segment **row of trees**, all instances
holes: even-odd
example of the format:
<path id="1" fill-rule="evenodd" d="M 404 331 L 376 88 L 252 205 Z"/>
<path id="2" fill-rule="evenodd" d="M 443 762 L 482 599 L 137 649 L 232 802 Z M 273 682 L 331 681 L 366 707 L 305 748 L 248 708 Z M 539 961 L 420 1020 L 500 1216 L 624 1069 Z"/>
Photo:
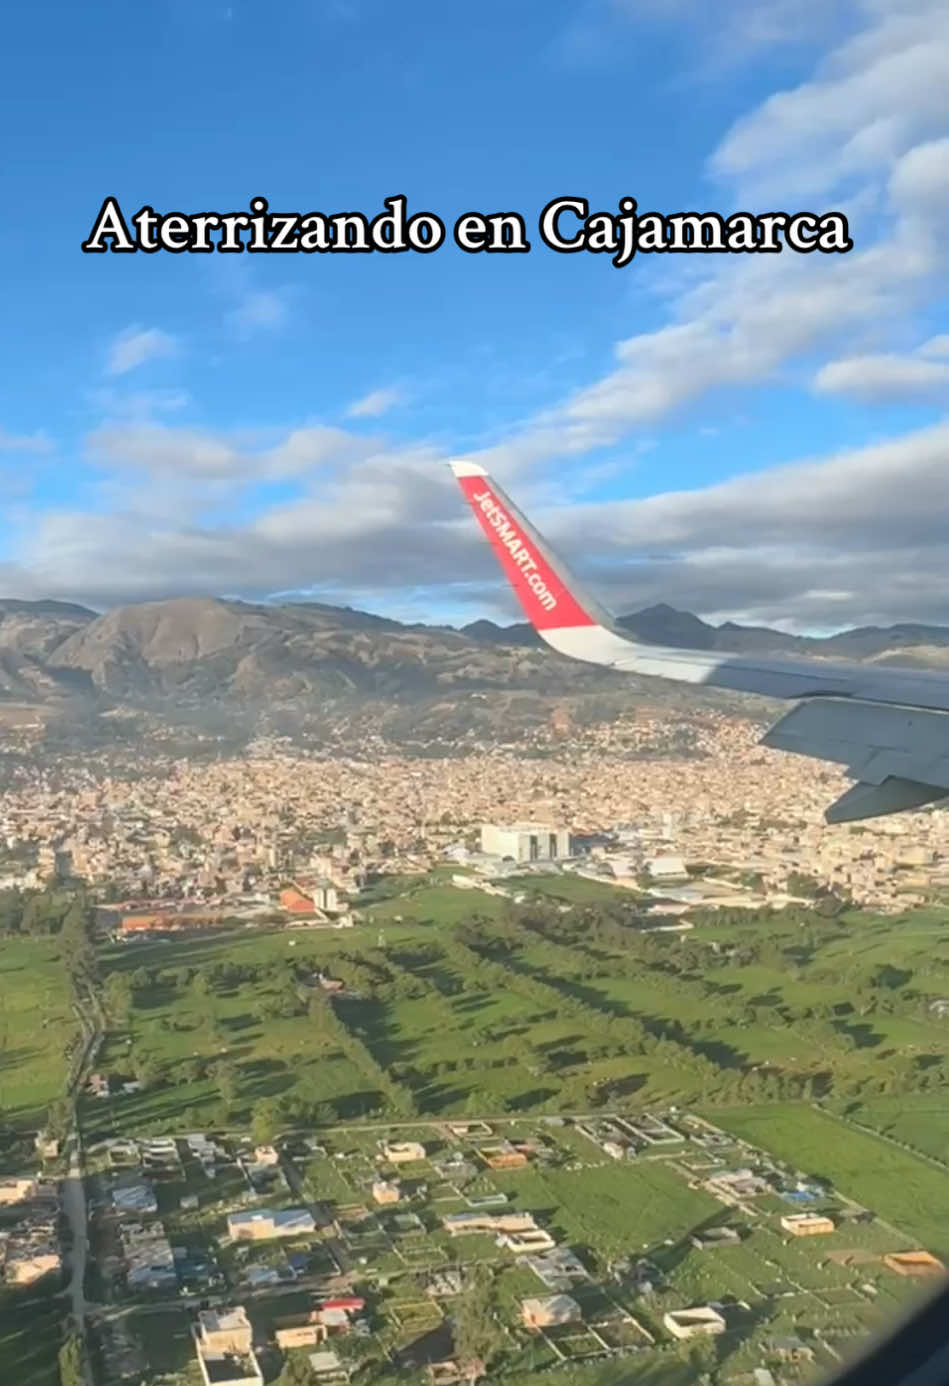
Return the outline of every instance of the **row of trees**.
<path id="1" fill-rule="evenodd" d="M 317 1034 L 325 1040 L 333 1043 L 383 1096 L 386 1106 L 394 1115 L 409 1118 L 418 1115 L 414 1096 L 410 1088 L 393 1077 L 390 1071 L 381 1065 L 364 1042 L 340 1016 L 331 997 L 316 991 L 310 1002 L 310 1018 Z"/>
<path id="2" fill-rule="evenodd" d="M 707 1084 L 718 1074 L 718 1068 L 706 1057 L 674 1037 L 652 1029 L 635 1017 L 606 1012 L 571 995 L 568 991 L 528 973 L 510 961 L 505 965 L 488 960 L 472 940 L 476 939 L 483 945 L 487 936 L 485 925 L 479 923 L 474 930 L 461 926 L 451 938 L 442 936 L 441 943 L 446 956 L 461 973 L 471 975 L 487 990 L 513 990 L 536 1003 L 544 1013 L 573 1019 L 584 1037 L 601 1043 L 606 1053 L 631 1056 L 650 1054 L 657 1061 L 688 1070 L 699 1084 Z"/>
<path id="3" fill-rule="evenodd" d="M 949 1055 L 888 1056 L 886 1069 L 878 1074 L 851 1075 L 842 1068 L 846 1056 L 878 1041 L 850 1017 L 921 1010 L 926 1001 L 907 984 L 912 972 L 886 965 L 867 966 L 853 988 L 853 1002 L 814 1001 L 789 1005 L 782 995 L 715 1008 L 715 1013 L 686 1026 L 671 1018 L 623 1016 L 579 1000 L 568 989 L 577 982 L 620 974 L 642 982 L 658 969 L 663 973 L 662 988 L 694 999 L 697 982 L 711 995 L 725 989 L 713 978 L 736 961 L 699 943 L 644 934 L 618 918 L 623 907 L 607 905 L 565 916 L 537 904 L 509 908 L 498 921 L 477 916 L 440 943 L 463 976 L 468 969 L 486 987 L 506 985 L 548 1010 L 557 997 L 557 1014 L 575 1017 L 582 1032 L 596 1043 L 586 1046 L 588 1059 L 606 1054 L 649 1055 L 652 1061 L 687 1070 L 705 1100 L 750 1101 L 926 1091 L 949 1085 Z M 739 1027 L 761 1023 L 791 1025 L 827 1057 L 825 1069 L 805 1073 L 749 1064 L 745 1056 L 717 1042 L 717 1034 L 725 1024 Z M 788 951 L 816 951 L 824 937 L 838 939 L 839 926 L 801 906 L 795 913 L 804 932 L 803 943 L 769 935 L 754 948 L 763 963 L 789 970 Z M 551 1071 L 548 1064 L 523 1035 L 502 1041 L 535 1075 Z M 540 956 L 572 979 L 565 988 L 530 974 L 521 958 L 528 944 L 533 958 Z M 585 1085 L 590 1106 L 610 1097 L 608 1085 Z M 584 1082 L 574 1075 L 567 1080 L 563 1101 L 583 1095 Z M 577 973 L 577 948 L 594 953 L 590 967 Z M 574 951 L 557 940 L 574 938 Z M 839 984 L 839 976 L 832 973 L 826 981 Z"/>
<path id="4" fill-rule="evenodd" d="M 81 891 L 73 889 L 49 888 L 44 890 L 29 890 L 9 889 L 0 891 L 0 934 L 39 937 L 55 935 L 61 933 L 66 917 L 78 899 L 84 898 Z"/>

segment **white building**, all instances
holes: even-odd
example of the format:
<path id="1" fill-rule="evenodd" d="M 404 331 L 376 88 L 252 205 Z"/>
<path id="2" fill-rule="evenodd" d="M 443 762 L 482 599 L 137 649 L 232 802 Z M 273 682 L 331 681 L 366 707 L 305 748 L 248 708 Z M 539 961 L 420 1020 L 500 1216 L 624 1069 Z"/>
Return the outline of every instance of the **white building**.
<path id="1" fill-rule="evenodd" d="M 685 861 L 681 856 L 669 855 L 664 855 L 647 860 L 646 867 L 651 877 L 656 880 L 665 881 L 680 881 L 689 879 Z"/>
<path id="2" fill-rule="evenodd" d="M 252 1349 L 253 1330 L 243 1305 L 220 1311 L 205 1310 L 198 1313 L 199 1341 L 206 1353 L 222 1355 L 240 1355 L 248 1353 Z"/>
<path id="3" fill-rule="evenodd" d="M 426 1157 L 426 1147 L 422 1143 L 415 1141 L 406 1141 L 404 1142 L 381 1143 L 382 1153 L 387 1161 L 394 1164 L 406 1163 L 423 1161 Z"/>
<path id="4" fill-rule="evenodd" d="M 674 1337 L 681 1340 L 701 1336 L 714 1336 L 726 1331 L 726 1320 L 716 1309 L 708 1305 L 667 1312 L 663 1317 L 663 1323 L 668 1332 Z"/>
<path id="5" fill-rule="evenodd" d="M 243 1305 L 218 1311 L 203 1311 L 199 1313 L 195 1337 L 198 1363 L 205 1386 L 263 1386 L 263 1376 L 252 1345 L 253 1330 Z"/>
<path id="6" fill-rule="evenodd" d="M 502 858 L 509 858 L 519 863 L 559 860 L 571 856 L 570 835 L 567 829 L 548 824 L 534 823 L 516 823 L 511 825 L 485 824 L 481 826 L 480 840 L 481 850 L 484 854 Z"/>

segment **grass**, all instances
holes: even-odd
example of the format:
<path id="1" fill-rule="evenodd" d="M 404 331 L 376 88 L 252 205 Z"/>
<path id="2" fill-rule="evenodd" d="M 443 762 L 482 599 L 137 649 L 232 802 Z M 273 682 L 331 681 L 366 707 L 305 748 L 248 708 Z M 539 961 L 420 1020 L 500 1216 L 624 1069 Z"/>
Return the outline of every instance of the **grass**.
<path id="1" fill-rule="evenodd" d="M 522 1206 L 550 1220 L 569 1244 L 589 1247 L 602 1262 L 621 1256 L 639 1256 L 655 1251 L 674 1228 L 679 1236 L 721 1212 L 721 1205 L 704 1192 L 689 1189 L 685 1179 L 661 1162 L 604 1163 L 592 1168 L 517 1171 L 493 1176 L 494 1182 Z"/>
<path id="2" fill-rule="evenodd" d="M 62 1339 L 63 1323 L 63 1305 L 50 1295 L 38 1295 L 32 1290 L 16 1291 L 0 1288 L 0 1381 L 14 1383 L 18 1386 L 59 1386 L 57 1356 Z"/>
<path id="3" fill-rule="evenodd" d="M 417 886 L 401 895 L 369 906 L 366 911 L 366 918 L 376 924 L 389 922 L 396 918 L 423 924 L 436 924 L 440 926 L 455 924 L 475 913 L 495 917 L 499 915 L 505 903 L 504 899 L 476 889 L 460 889 L 449 884 Z"/>
<path id="4" fill-rule="evenodd" d="M 804 1104 L 777 1104 L 766 1107 L 746 1107 L 715 1112 L 711 1119 L 729 1131 L 769 1151 L 807 1173 L 824 1175 L 844 1192 L 942 1258 L 949 1259 L 949 1176 L 908 1152 L 903 1151 L 870 1134 L 866 1134 Z"/>
<path id="5" fill-rule="evenodd" d="M 798 924 L 704 924 L 686 938 L 652 936 L 646 952 L 631 930 L 628 945 L 597 943 L 559 907 L 544 921 L 543 896 L 580 906 L 606 893 L 614 904 L 623 894 L 579 877 L 549 876 L 514 880 L 532 893 L 540 929 L 517 931 L 503 956 L 507 984 L 487 987 L 477 977 L 477 955 L 436 956 L 459 924 L 477 914 L 502 935 L 510 908 L 505 900 L 430 879 L 380 883 L 363 925 L 346 931 L 255 931 L 105 950 L 104 970 L 157 969 L 160 978 L 135 1007 L 127 1032 L 110 1034 L 101 1065 L 119 1071 L 132 1051 L 154 1059 L 165 1079 L 147 1093 L 103 1103 L 86 1102 L 85 1119 L 93 1128 L 186 1129 L 218 1115 L 214 1073 L 195 1079 L 181 1066 L 200 1058 L 209 1070 L 223 1059 L 235 1066 L 238 1086 L 229 1122 L 244 1124 L 260 1098 L 296 1098 L 312 1109 L 331 1103 L 339 1120 L 357 1119 L 380 1105 L 372 1078 L 318 1034 L 307 1016 L 261 1017 L 261 1006 L 294 989 L 286 979 L 263 978 L 201 999 L 169 974 L 222 961 L 267 966 L 295 961 L 330 970 L 341 955 L 386 958 L 424 989 L 396 988 L 383 999 L 366 996 L 341 1003 L 340 1014 L 358 1033 L 377 1061 L 411 1091 L 420 1115 L 585 1109 L 594 1083 L 609 1084 L 610 1102 L 735 1102 L 738 1079 L 753 1078 L 748 1097 L 762 1096 L 760 1075 L 825 1075 L 863 1096 L 886 1089 L 896 1064 L 949 1064 L 949 1026 L 930 1018 L 924 1000 L 908 1005 L 899 998 L 905 985 L 927 994 L 938 969 L 949 970 L 944 911 L 920 911 L 903 921 L 856 913 L 818 927 L 803 949 Z M 674 1033 L 676 1048 L 639 1051 L 609 1038 L 612 1017 L 636 1017 L 655 1037 Z M 756 941 L 759 955 L 753 962 L 714 966 L 710 943 L 740 945 Z M 866 982 L 883 965 L 897 972 L 900 988 L 867 997 Z M 578 1002 L 601 1016 L 600 1025 L 569 1018 L 568 1003 Z M 716 1064 L 719 1076 L 700 1073 L 692 1057 Z M 863 1014 L 853 1008 L 854 986 L 863 982 Z M 547 999 L 531 993 L 532 981 L 545 983 Z M 696 959 L 691 967 L 677 966 L 685 949 Z M 813 1018 L 789 1022 L 786 1008 Z"/>
<path id="6" fill-rule="evenodd" d="M 310 968 L 327 967 L 340 947 L 339 936 L 316 933 L 261 932 L 106 950 L 103 968 L 134 972 L 140 968 L 160 970 L 158 982 L 141 995 L 124 1029 L 111 1031 L 100 1057 L 101 1069 L 128 1072 L 131 1052 L 145 1054 L 156 1062 L 165 1081 L 146 1093 L 83 1102 L 84 1124 L 93 1133 L 115 1128 L 126 1131 L 188 1130 L 207 1122 L 209 1112 L 217 1108 L 219 1095 L 213 1066 L 223 1062 L 233 1065 L 237 1077 L 235 1101 L 228 1120 L 235 1125 L 246 1125 L 257 1100 L 294 1094 L 317 1103 L 340 1099 L 342 1115 L 359 1115 L 363 1106 L 347 1110 L 347 1101 L 368 1095 L 366 1080 L 333 1043 L 319 1038 L 307 1016 L 279 1017 L 264 1014 L 261 1008 L 293 993 L 283 977 L 265 977 L 201 997 L 183 979 L 184 970 L 218 962 L 265 966 L 296 961 Z M 199 1059 L 211 1070 L 203 1077 L 181 1081 L 181 1065 Z"/>
<path id="7" fill-rule="evenodd" d="M 930 1020 L 924 1000 L 949 962 L 944 911 L 893 921 L 857 914 L 812 929 L 778 922 L 702 926 L 687 938 L 590 931 L 571 908 L 625 897 L 582 877 L 529 878 L 515 883 L 533 895 L 532 929 L 512 923 L 506 901 L 435 880 L 379 883 L 362 925 L 348 931 L 261 931 L 104 950 L 103 970 L 154 970 L 125 1027 L 110 1034 L 100 1066 L 120 1071 L 132 1052 L 155 1060 L 163 1080 L 145 1094 L 83 1105 L 86 1126 L 134 1131 L 208 1129 L 220 1110 L 214 1074 L 193 1078 L 189 1062 L 232 1064 L 236 1089 L 228 1126 L 245 1129 L 262 1097 L 298 1098 L 324 1111 L 314 1122 L 328 1156 L 299 1154 L 308 1196 L 342 1205 L 369 1202 L 379 1130 L 356 1124 L 377 1101 L 371 1070 L 306 1014 L 278 1016 L 271 1009 L 296 991 L 289 963 L 338 974 L 359 959 L 349 977 L 384 977 L 381 991 L 363 982 L 337 1003 L 337 1014 L 381 1066 L 411 1092 L 420 1120 L 464 1115 L 514 1119 L 501 1133 L 533 1137 L 549 1131 L 553 1148 L 522 1171 L 477 1173 L 467 1194 L 504 1190 L 512 1207 L 531 1211 L 601 1277 L 612 1260 L 648 1256 L 665 1278 L 660 1295 L 647 1303 L 628 1286 L 591 1287 L 590 1296 L 619 1300 L 664 1343 L 621 1360 L 557 1368 L 559 1386 L 684 1386 L 698 1375 L 688 1351 L 663 1339 L 663 1310 L 727 1296 L 747 1302 L 754 1323 L 715 1347 L 724 1380 L 761 1363 L 764 1334 L 794 1331 L 798 1322 L 857 1331 L 896 1313 L 915 1288 L 872 1263 L 858 1270 L 827 1259 L 832 1250 L 879 1252 L 920 1243 L 949 1256 L 949 1174 L 853 1124 L 876 1126 L 939 1158 L 949 1147 L 949 1118 L 940 1099 L 877 1096 L 893 1070 L 922 1058 L 936 1071 L 949 1057 L 949 1027 Z M 740 1245 L 698 1251 L 689 1234 L 703 1225 L 745 1220 L 696 1186 L 703 1154 L 688 1144 L 614 1163 L 573 1127 L 541 1128 L 538 1113 L 587 1111 L 608 1079 L 607 1106 L 702 1105 L 718 1125 L 806 1171 L 828 1176 L 841 1192 L 877 1212 L 876 1223 L 844 1225 L 830 1237 L 795 1243 L 780 1234 L 778 1197 L 760 1199 Z M 431 1167 L 402 1173 L 408 1184 L 423 1177 L 431 1192 L 416 1205 L 428 1229 L 420 1238 L 401 1233 L 379 1214 L 391 1237 L 346 1228 L 351 1254 L 367 1256 L 366 1276 L 392 1274 L 391 1301 L 408 1304 L 425 1294 L 417 1270 L 456 1257 L 504 1262 L 491 1237 L 449 1239 L 439 1216 L 468 1206 Z M 181 1180 L 163 1190 L 163 1215 L 176 1242 L 212 1242 L 222 1230 L 227 1199 L 241 1194 L 238 1175 L 209 1183 L 186 1169 L 187 1183 L 202 1195 L 197 1213 L 180 1210 Z M 757 1064 L 781 1074 L 829 1072 L 860 1099 L 836 1101 L 845 1122 L 802 1102 L 738 1103 L 739 1096 L 766 1092 Z M 514 1328 L 504 1362 L 507 1386 L 528 1386 L 553 1355 L 549 1345 L 528 1343 Z M 159 1367 L 184 1368 L 180 1321 L 134 1319 Z M 257 967 L 259 976 L 199 995 L 185 972 L 223 962 Z M 541 1292 L 529 1272 L 508 1262 L 500 1280 L 506 1321 L 515 1324 L 519 1297 Z M 454 1146 L 472 1157 L 472 1144 L 426 1128 L 416 1132 L 438 1159 Z M 707 945 L 757 945 L 753 962 L 720 961 Z M 885 965 L 902 979 L 891 990 L 867 995 L 867 979 Z M 457 928 L 476 914 L 488 922 L 481 938 Z M 221 1265 L 235 1275 L 243 1268 L 235 1252 L 222 1248 Z M 876 1302 L 854 1289 L 860 1278 L 874 1281 Z M 797 1024 L 781 1013 L 788 1006 L 813 1013 Z M 734 1147 L 721 1157 L 733 1166 L 746 1158 Z"/>
<path id="8" fill-rule="evenodd" d="M 55 941 L 4 939 L 0 951 L 0 1111 L 4 1125 L 18 1129 L 35 1129 L 42 1123 L 47 1106 L 63 1092 L 68 1063 L 64 1048 L 78 1028 L 68 1002 L 63 968 Z"/>
<path id="9" fill-rule="evenodd" d="M 201 1377 L 196 1358 L 188 1313 L 174 1308 L 162 1311 L 151 1310 L 133 1313 L 128 1319 L 128 1330 L 141 1346 L 144 1357 L 153 1373 L 173 1375 L 190 1386 L 200 1386 Z"/>
<path id="10" fill-rule="evenodd" d="M 619 901 L 629 901 L 636 898 L 637 892 L 631 889 L 609 885 L 571 873 L 547 875 L 530 875 L 508 878 L 504 885 L 514 893 L 522 891 L 529 895 L 548 896 L 560 901 L 575 904 L 615 903 Z"/>
<path id="11" fill-rule="evenodd" d="M 616 1323 L 624 1309 L 657 1338 L 659 1345 L 622 1358 L 560 1368 L 556 1379 L 580 1386 L 618 1386 L 631 1379 L 669 1386 L 694 1382 L 699 1370 L 689 1351 L 670 1341 L 661 1323 L 665 1310 L 725 1298 L 747 1304 L 739 1325 L 714 1346 L 714 1360 L 731 1375 L 761 1362 L 768 1336 L 816 1327 L 862 1334 L 898 1312 L 913 1290 L 874 1260 L 856 1270 L 828 1258 L 831 1251 L 862 1249 L 873 1256 L 912 1239 L 879 1223 L 842 1225 L 832 1236 L 804 1242 L 785 1239 L 777 1220 L 789 1206 L 773 1194 L 757 1198 L 752 1212 L 730 1210 L 692 1183 L 694 1176 L 681 1162 L 692 1148 L 687 1141 L 631 1160 L 613 1161 L 575 1129 L 522 1118 L 503 1127 L 504 1134 L 538 1141 L 538 1155 L 526 1168 L 505 1172 L 482 1169 L 466 1187 L 468 1197 L 503 1190 L 512 1209 L 531 1211 L 559 1242 L 577 1251 L 595 1281 L 575 1289 L 588 1323 L 611 1319 L 610 1338 L 632 1347 L 642 1342 L 633 1327 Z M 446 1187 L 426 1162 L 399 1171 L 426 1230 L 418 1235 L 399 1231 L 389 1210 L 377 1210 L 362 1224 L 354 1206 L 368 1201 L 378 1145 L 386 1130 L 336 1126 L 322 1134 L 326 1156 L 300 1154 L 296 1161 L 311 1194 L 335 1204 L 343 1229 L 332 1237 L 358 1265 L 381 1340 L 409 1344 L 439 1317 L 418 1274 L 428 1265 L 487 1261 L 499 1268 L 495 1302 L 508 1331 L 504 1338 L 500 1376 L 509 1386 L 532 1386 L 555 1355 L 546 1339 L 529 1340 L 518 1328 L 520 1299 L 545 1292 L 524 1264 L 516 1264 L 489 1234 L 450 1239 L 440 1217 L 468 1206 L 465 1197 L 435 1198 L 435 1186 Z M 228 1206 L 243 1194 L 236 1166 L 209 1182 L 186 1161 L 185 1177 L 161 1185 L 163 1220 L 174 1245 L 215 1244 Z M 193 1375 L 184 1314 L 133 1312 L 128 1321 L 153 1369 Z M 247 1306 L 257 1329 L 269 1332 L 275 1319 L 309 1303 L 310 1292 L 251 1296 Z M 658 1294 L 644 1295 L 608 1275 L 611 1262 L 645 1257 L 658 1268 Z M 436 1160 L 455 1149 L 472 1161 L 475 1140 L 420 1125 L 398 1133 L 421 1138 Z M 285 1255 L 284 1245 L 254 1246 L 245 1258 L 227 1245 L 219 1248 L 220 1263 L 237 1286 L 246 1263 L 269 1264 Z M 693 1231 L 728 1221 L 740 1225 L 744 1239 L 735 1246 L 698 1250 L 690 1243 Z M 801 1131 L 795 1110 L 786 1109 L 784 1130 L 773 1120 L 783 1109 L 745 1109 L 767 1123 L 754 1139 L 774 1149 L 787 1131 Z M 843 1125 L 833 1149 L 841 1160 L 868 1138 Z M 579 1332 L 555 1336 L 567 1358 L 596 1344 Z M 202 1195 L 198 1212 L 183 1212 L 177 1206 L 185 1184 Z M 857 1292 L 854 1281 L 871 1279 L 878 1288 L 877 1300 Z M 725 1158 L 732 1165 L 749 1158 L 734 1146 Z M 284 1191 L 263 1201 L 280 1205 L 294 1200 Z M 832 1120 L 806 1107 L 799 1109 L 819 1123 Z M 425 1181 L 429 1193 L 412 1196 L 417 1178 Z M 831 1149 L 825 1134 L 811 1137 Z"/>
<path id="12" fill-rule="evenodd" d="M 843 1110 L 849 1119 L 874 1129 L 931 1157 L 949 1164 L 949 1106 L 944 1095 L 916 1094 L 901 1097 L 882 1097 L 846 1104 Z"/>

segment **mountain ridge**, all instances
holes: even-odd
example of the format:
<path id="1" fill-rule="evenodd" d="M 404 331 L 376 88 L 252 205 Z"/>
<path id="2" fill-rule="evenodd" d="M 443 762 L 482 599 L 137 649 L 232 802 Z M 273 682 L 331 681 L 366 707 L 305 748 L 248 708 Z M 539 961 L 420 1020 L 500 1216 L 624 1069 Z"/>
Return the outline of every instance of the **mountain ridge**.
<path id="1" fill-rule="evenodd" d="M 500 624 L 484 617 L 458 627 L 422 622 L 407 623 L 356 608 L 312 601 L 255 602 L 211 596 L 167 598 L 123 605 L 99 612 L 79 604 L 51 599 L 34 600 L 0 597 L 0 632 L 13 616 L 25 621 L 47 618 L 83 630 L 95 625 L 96 630 L 125 625 L 131 620 L 143 623 L 148 616 L 179 615 L 183 623 L 207 612 L 239 611 L 256 613 L 265 620 L 275 613 L 298 614 L 300 618 L 334 627 L 395 632 L 454 633 L 479 643 L 515 646 L 542 643 L 527 623 Z M 796 635 L 766 626 L 754 626 L 728 621 L 715 625 L 694 614 L 661 602 L 618 617 L 618 624 L 647 643 L 662 643 L 677 647 L 741 652 L 747 649 L 841 654 L 852 649 L 865 657 L 885 651 L 920 645 L 949 648 L 949 627 L 916 622 L 848 627 L 828 636 Z"/>
<path id="2" fill-rule="evenodd" d="M 644 642 L 666 644 L 676 648 L 712 649 L 727 653 L 761 653 L 806 654 L 859 660 L 919 647 L 949 648 L 949 627 L 906 622 L 885 626 L 868 626 L 848 628 L 829 636 L 810 636 L 796 635 L 763 626 L 745 626 L 728 620 L 716 626 L 691 613 L 661 603 L 617 618 L 619 625 Z M 478 640 L 497 644 L 532 645 L 542 643 L 529 624 L 517 622 L 504 627 L 485 618 L 459 628 Z"/>
<path id="3" fill-rule="evenodd" d="M 407 742 L 434 726 L 457 746 L 473 735 L 488 740 L 520 735 L 570 708 L 572 717 L 605 719 L 642 705 L 694 713 L 711 707 L 744 713 L 753 703 L 714 690 L 622 676 L 611 670 L 564 659 L 544 646 L 529 626 L 480 620 L 461 628 L 406 623 L 355 609 L 314 602 L 256 603 L 213 597 L 193 597 L 126 605 L 98 614 L 75 604 L 0 599 L 0 726 L 16 725 L 26 719 L 106 740 L 137 716 L 153 726 L 214 727 L 214 735 L 252 736 L 257 728 L 279 724 L 290 736 L 306 732 L 332 739 L 334 725 L 348 720 L 351 708 L 369 706 Z M 949 628 L 916 624 L 856 628 L 824 639 L 729 623 L 718 626 L 662 603 L 621 618 L 619 623 L 640 641 L 677 647 L 899 662 L 925 668 L 949 668 Z"/>

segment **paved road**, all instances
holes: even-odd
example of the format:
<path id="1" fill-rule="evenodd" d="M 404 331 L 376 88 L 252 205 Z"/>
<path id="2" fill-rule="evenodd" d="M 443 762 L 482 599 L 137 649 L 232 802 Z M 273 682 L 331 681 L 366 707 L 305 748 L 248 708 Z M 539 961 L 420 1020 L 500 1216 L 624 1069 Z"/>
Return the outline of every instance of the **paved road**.
<path id="1" fill-rule="evenodd" d="M 63 1211 L 70 1227 L 72 1238 L 70 1258 L 71 1274 L 69 1290 L 77 1331 L 82 1332 L 86 1309 L 84 1290 L 84 1282 L 88 1248 L 87 1215 L 78 1133 L 74 1139 L 68 1174 L 62 1185 Z"/>
<path id="2" fill-rule="evenodd" d="M 71 1231 L 70 1279 L 67 1291 L 71 1304 L 74 1330 L 84 1344 L 87 1309 L 84 1290 L 85 1275 L 89 1252 L 88 1239 L 88 1215 L 83 1173 L 83 1153 L 81 1133 L 77 1121 L 70 1135 L 69 1171 L 61 1184 L 62 1210 Z M 78 1063 L 71 1077 L 70 1091 L 77 1096 L 88 1076 L 104 1037 L 104 1014 L 96 998 L 91 995 L 77 1000 L 77 1008 L 85 1039 Z M 85 1386 L 94 1386 L 88 1353 L 83 1353 Z"/>

